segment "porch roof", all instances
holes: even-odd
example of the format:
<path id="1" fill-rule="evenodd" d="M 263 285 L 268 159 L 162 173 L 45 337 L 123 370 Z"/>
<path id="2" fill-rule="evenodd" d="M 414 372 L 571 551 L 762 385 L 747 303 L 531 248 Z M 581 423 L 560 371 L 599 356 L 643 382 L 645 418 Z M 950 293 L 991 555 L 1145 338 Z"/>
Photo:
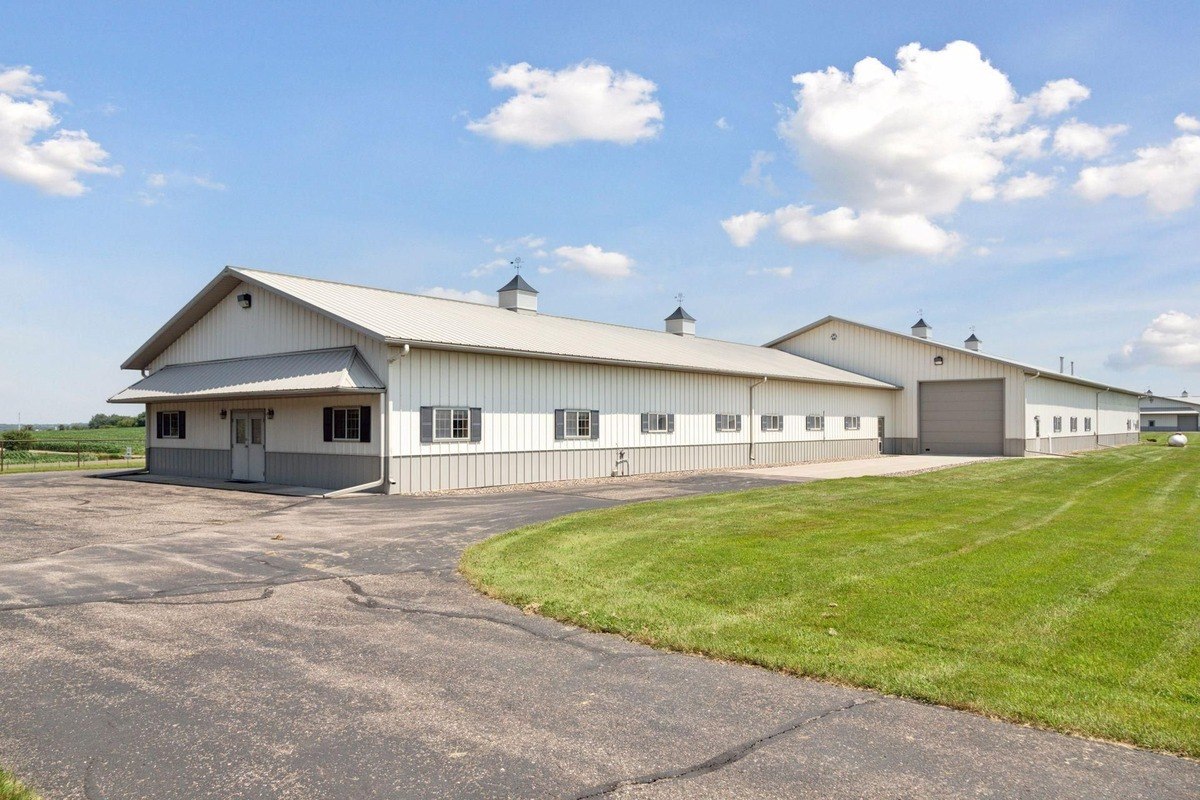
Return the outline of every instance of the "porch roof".
<path id="1" fill-rule="evenodd" d="M 271 355 L 179 364 L 164 367 L 110 398 L 111 403 L 141 403 L 192 399 L 197 400 L 260 396 L 313 395 L 341 393 L 383 393 L 384 385 L 355 347 L 295 352 Z"/>

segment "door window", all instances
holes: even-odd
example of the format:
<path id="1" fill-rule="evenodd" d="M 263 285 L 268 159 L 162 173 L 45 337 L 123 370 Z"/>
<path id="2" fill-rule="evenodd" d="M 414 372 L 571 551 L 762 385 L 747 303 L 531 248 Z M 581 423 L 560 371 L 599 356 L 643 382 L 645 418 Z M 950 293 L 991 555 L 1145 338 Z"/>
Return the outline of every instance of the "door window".
<path id="1" fill-rule="evenodd" d="M 234 443 L 243 445 L 247 443 L 247 420 L 244 418 L 236 418 L 234 421 Z"/>
<path id="2" fill-rule="evenodd" d="M 250 421 L 250 436 L 251 444 L 258 445 L 263 445 L 264 420 L 260 418 L 252 418 Z"/>

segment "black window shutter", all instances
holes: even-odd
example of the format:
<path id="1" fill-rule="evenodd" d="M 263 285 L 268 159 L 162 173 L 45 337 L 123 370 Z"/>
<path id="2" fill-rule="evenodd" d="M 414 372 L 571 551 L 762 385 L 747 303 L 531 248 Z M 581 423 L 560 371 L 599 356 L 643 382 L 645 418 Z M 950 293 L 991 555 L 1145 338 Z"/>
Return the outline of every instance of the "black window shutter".
<path id="1" fill-rule="evenodd" d="M 597 410 L 590 410 L 590 438 L 593 440 L 599 440 L 599 434 L 600 412 Z"/>
<path id="2" fill-rule="evenodd" d="M 360 409 L 360 442 L 371 442 L 371 423 L 372 415 L 370 406 L 362 406 Z"/>
<path id="3" fill-rule="evenodd" d="M 470 442 L 477 443 L 481 441 L 481 408 L 469 408 L 470 422 Z"/>
<path id="4" fill-rule="evenodd" d="M 556 440 L 563 440 L 565 437 L 565 409 L 556 409 L 554 412 L 554 434 Z"/>
<path id="5" fill-rule="evenodd" d="M 735 415 L 735 431 L 741 432 L 742 428 L 742 415 Z"/>
<path id="6" fill-rule="evenodd" d="M 765 432 L 767 429 L 767 415 L 760 415 L 760 430 Z"/>
<path id="7" fill-rule="evenodd" d="M 433 419 L 434 415 L 432 407 L 425 406 L 420 408 L 420 442 L 423 444 L 433 443 L 434 427 Z"/>
<path id="8" fill-rule="evenodd" d="M 641 415 L 641 433 L 649 433 L 649 414 L 644 412 Z"/>
<path id="9" fill-rule="evenodd" d="M 333 442 L 333 429 L 334 425 L 333 418 L 333 407 L 323 407 L 323 440 L 326 442 Z"/>
<path id="10" fill-rule="evenodd" d="M 161 439 L 163 434 L 163 411 L 159 411 L 155 413 L 156 423 L 156 438 Z"/>
<path id="11" fill-rule="evenodd" d="M 182 440 L 186 438 L 186 412 L 182 410 L 177 412 L 178 418 L 178 438 Z"/>
<path id="12" fill-rule="evenodd" d="M 672 413 L 667 415 L 667 433 L 674 433 L 675 427 L 675 415 Z"/>
<path id="13" fill-rule="evenodd" d="M 720 414 L 716 414 L 715 417 L 715 428 L 717 432 L 721 431 L 723 426 L 722 425 L 724 415 Z"/>

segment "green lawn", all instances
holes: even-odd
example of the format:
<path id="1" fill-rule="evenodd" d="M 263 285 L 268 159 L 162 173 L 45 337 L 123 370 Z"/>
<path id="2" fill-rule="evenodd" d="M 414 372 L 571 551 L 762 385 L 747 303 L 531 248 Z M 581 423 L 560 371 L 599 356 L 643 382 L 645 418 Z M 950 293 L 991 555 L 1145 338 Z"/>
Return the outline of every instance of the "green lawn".
<path id="1" fill-rule="evenodd" d="M 1013 459 L 900 478 L 849 479 L 643 504 L 582 513 L 493 538 L 467 550 L 460 567 L 469 580 L 495 597 L 580 626 L 618 633 L 656 646 L 743 661 L 1044 726 L 1200 757 L 1200 438 L 1186 449 L 1167 448 L 1161 441 L 1067 459 Z"/>
<path id="2" fill-rule="evenodd" d="M 6 770 L 0 767 L 0 800 L 39 800 L 39 796 Z"/>

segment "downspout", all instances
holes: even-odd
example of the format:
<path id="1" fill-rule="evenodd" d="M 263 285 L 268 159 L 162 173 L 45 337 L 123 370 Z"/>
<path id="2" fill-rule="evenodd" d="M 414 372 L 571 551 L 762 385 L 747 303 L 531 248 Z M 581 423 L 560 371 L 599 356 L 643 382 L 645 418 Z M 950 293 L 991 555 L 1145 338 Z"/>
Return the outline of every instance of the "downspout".
<path id="1" fill-rule="evenodd" d="M 1100 429 L 1100 396 L 1105 393 L 1111 391 L 1111 386 L 1096 392 L 1095 405 L 1095 418 L 1093 430 L 1096 448 L 1101 449 L 1099 427 Z M 1140 414 L 1139 416 L 1139 430 L 1140 428 Z"/>
<path id="2" fill-rule="evenodd" d="M 1039 378 L 1042 373 L 1039 369 L 1032 377 L 1027 379 L 1024 387 L 1026 391 L 1025 398 L 1025 405 L 1028 406 L 1028 392 L 1027 394 L 1028 385 L 1031 381 Z M 1041 454 L 1041 441 L 1040 435 L 1036 437 L 1038 450 L 1031 450 L 1026 446 L 1023 451 L 1027 453 L 1032 452 Z M 1028 437 L 1026 434 L 1025 441 L 1027 441 Z M 1023 433 L 1028 434 L 1027 430 Z"/>
<path id="3" fill-rule="evenodd" d="M 754 389 L 759 386 L 765 384 L 769 379 L 765 376 L 761 379 L 749 385 L 749 415 L 747 423 L 749 430 L 749 462 L 752 466 L 756 460 L 755 452 L 754 429 Z"/>
<path id="4" fill-rule="evenodd" d="M 387 481 L 389 471 L 390 455 L 390 403 L 391 365 L 410 353 L 410 345 L 406 343 L 402 348 L 399 356 L 387 358 L 387 376 L 384 381 L 384 391 L 381 396 L 381 431 L 380 454 L 380 477 L 376 480 L 368 483 L 336 490 L 321 495 L 322 498 L 328 499 L 383 486 Z"/>

